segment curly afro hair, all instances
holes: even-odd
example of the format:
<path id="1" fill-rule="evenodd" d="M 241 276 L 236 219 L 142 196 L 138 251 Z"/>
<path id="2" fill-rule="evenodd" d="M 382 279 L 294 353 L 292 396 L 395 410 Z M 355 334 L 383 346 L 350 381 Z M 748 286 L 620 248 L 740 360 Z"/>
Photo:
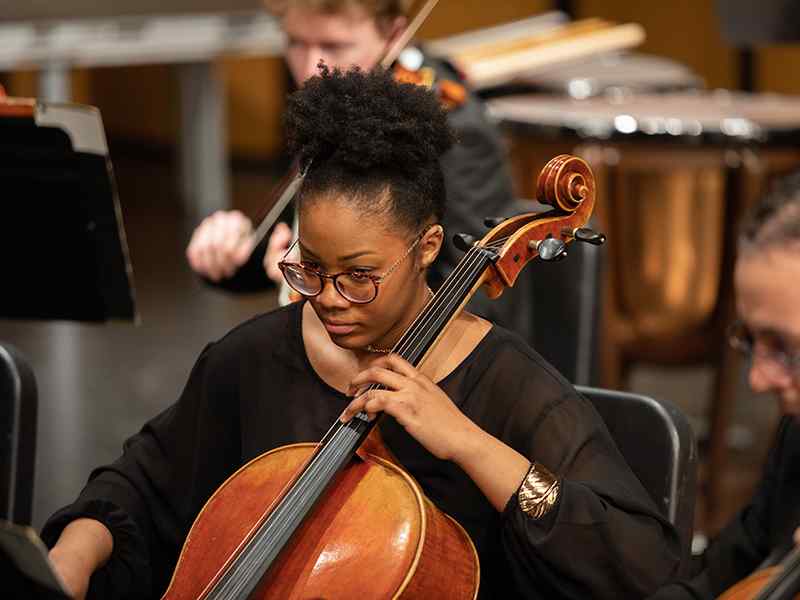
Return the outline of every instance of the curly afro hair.
<path id="1" fill-rule="evenodd" d="M 320 74 L 309 79 L 300 90 L 289 96 L 286 122 L 288 148 L 304 168 L 311 165 L 299 195 L 300 207 L 319 199 L 333 196 L 353 202 L 362 212 L 391 215 L 410 230 L 417 230 L 432 220 L 441 221 L 444 213 L 444 182 L 438 158 L 453 145 L 453 134 L 447 123 L 446 114 L 432 92 L 420 86 L 397 82 L 391 73 L 381 69 L 365 72 L 357 68 L 344 72 L 319 64 Z"/>

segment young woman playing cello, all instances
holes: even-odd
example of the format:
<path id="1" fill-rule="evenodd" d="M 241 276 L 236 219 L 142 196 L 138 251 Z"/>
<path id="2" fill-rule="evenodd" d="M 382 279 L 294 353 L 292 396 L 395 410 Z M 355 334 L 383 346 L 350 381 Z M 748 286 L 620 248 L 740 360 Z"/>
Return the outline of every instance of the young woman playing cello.
<path id="1" fill-rule="evenodd" d="M 96 470 L 77 501 L 54 515 L 42 531 L 54 563 L 78 597 L 117 598 L 158 597 L 165 589 L 190 526 L 209 497 L 242 464 L 271 449 L 296 442 L 320 440 L 337 418 L 346 421 L 360 410 L 385 413 L 380 429 L 387 446 L 435 504 L 467 530 L 480 555 L 481 598 L 631 598 L 644 596 L 670 577 L 678 562 L 677 538 L 627 467 L 591 405 L 517 336 L 465 312 L 456 317 L 419 370 L 387 350 L 393 346 L 431 298 L 424 274 L 442 247 L 443 183 L 438 157 L 454 143 L 438 101 L 422 87 L 398 83 L 386 72 L 329 72 L 325 68 L 290 99 L 287 122 L 290 147 L 309 171 L 298 198 L 299 236 L 281 264 L 288 282 L 305 300 L 247 321 L 202 351 L 179 401 L 152 420 L 126 443 L 124 453 L 115 463 Z M 359 393 L 373 382 L 384 385 L 384 390 Z"/>

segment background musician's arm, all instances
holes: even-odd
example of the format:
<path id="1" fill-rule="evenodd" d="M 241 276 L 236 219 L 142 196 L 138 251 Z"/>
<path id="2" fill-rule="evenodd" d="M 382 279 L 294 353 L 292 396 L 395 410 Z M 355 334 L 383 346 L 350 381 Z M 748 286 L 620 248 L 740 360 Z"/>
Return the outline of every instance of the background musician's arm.
<path id="1" fill-rule="evenodd" d="M 703 600 L 715 598 L 757 569 L 771 551 L 772 542 L 769 537 L 772 522 L 781 511 L 776 508 L 776 500 L 786 473 L 792 471 L 790 456 L 792 440 L 800 441 L 800 426 L 792 422 L 792 417 L 783 417 L 777 440 L 771 451 L 764 475 L 752 499 L 714 540 L 702 556 L 698 558 L 693 566 L 694 578 L 666 586 L 653 596 L 653 600 Z M 792 532 L 788 528 L 785 533 L 787 542 Z"/>

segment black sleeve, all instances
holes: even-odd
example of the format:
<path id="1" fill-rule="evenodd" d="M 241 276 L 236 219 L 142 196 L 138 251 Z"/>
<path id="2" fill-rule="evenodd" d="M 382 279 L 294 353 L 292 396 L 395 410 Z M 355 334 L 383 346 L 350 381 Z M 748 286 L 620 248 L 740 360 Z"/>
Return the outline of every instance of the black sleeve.
<path id="1" fill-rule="evenodd" d="M 504 366 L 497 370 L 498 387 L 506 398 L 517 398 L 508 414 L 505 437 L 511 446 L 552 472 L 561 482 L 561 491 L 557 504 L 542 519 L 534 519 L 521 510 L 516 493 L 510 498 L 502 516 L 502 546 L 519 590 L 537 590 L 525 596 L 571 598 L 642 598 L 662 585 L 677 571 L 680 557 L 679 539 L 673 527 L 660 513 L 620 454 L 603 423 L 592 406 L 539 357 L 520 360 L 506 350 L 495 359 Z M 513 372 L 541 375 L 514 376 Z"/>
<path id="2" fill-rule="evenodd" d="M 236 368 L 227 364 L 211 346 L 206 348 L 195 365 L 179 401 L 151 420 L 135 435 L 125 442 L 122 456 L 114 463 L 95 470 L 75 503 L 60 510 L 45 524 L 41 538 L 52 548 L 66 524 L 80 517 L 92 518 L 104 523 L 112 533 L 114 544 L 111 559 L 92 576 L 88 598 L 106 599 L 149 598 L 166 587 L 184 539 L 197 513 L 213 492 L 241 461 Z"/>
<path id="3" fill-rule="evenodd" d="M 770 553 L 769 522 L 775 503 L 774 495 L 782 469 L 783 457 L 787 455 L 787 437 L 789 429 L 789 419 L 784 419 L 776 441 L 770 453 L 763 477 L 750 501 L 713 541 L 696 565 L 694 577 L 687 581 L 676 582 L 662 589 L 653 596 L 653 600 L 709 600 L 716 598 L 729 588 L 752 573 Z"/>

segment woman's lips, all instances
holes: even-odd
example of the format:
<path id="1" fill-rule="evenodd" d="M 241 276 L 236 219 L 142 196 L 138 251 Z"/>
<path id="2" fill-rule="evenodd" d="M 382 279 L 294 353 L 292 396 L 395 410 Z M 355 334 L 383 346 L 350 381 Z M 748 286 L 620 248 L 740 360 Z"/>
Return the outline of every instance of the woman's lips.
<path id="1" fill-rule="evenodd" d="M 323 319 L 323 324 L 325 328 L 329 334 L 338 335 L 346 335 L 350 333 L 354 330 L 356 326 L 354 324 L 336 323 L 324 320 Z"/>

